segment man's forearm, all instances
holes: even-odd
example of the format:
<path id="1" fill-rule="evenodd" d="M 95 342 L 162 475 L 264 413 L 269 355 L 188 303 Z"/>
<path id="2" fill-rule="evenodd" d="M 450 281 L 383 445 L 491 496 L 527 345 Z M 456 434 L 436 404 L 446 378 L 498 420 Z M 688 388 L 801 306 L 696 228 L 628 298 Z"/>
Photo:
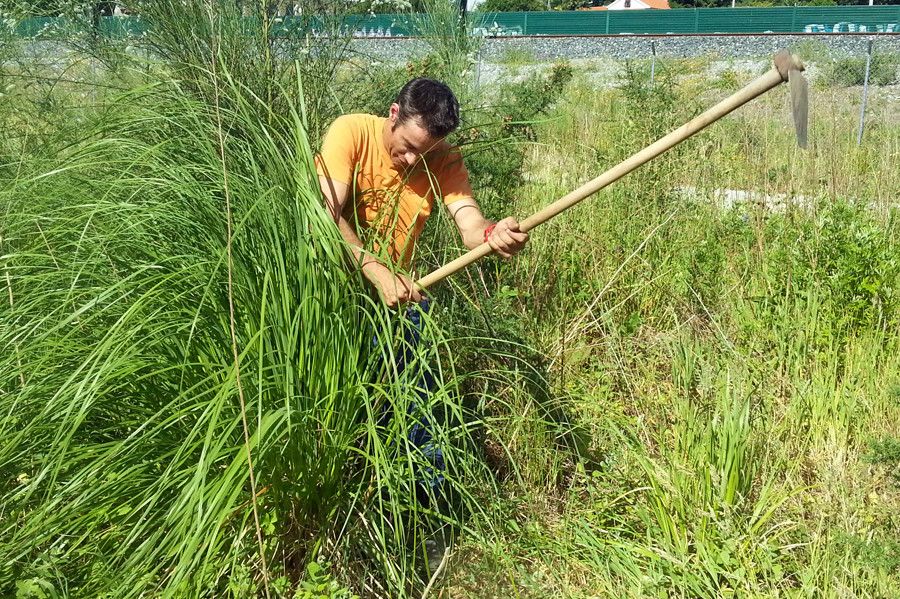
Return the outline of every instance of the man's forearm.
<path id="1" fill-rule="evenodd" d="M 485 230 L 495 223 L 485 218 L 478 205 L 473 198 L 466 198 L 448 206 L 452 217 L 457 225 L 464 245 L 469 249 L 473 249 L 485 242 L 484 234 Z"/>
<path id="2" fill-rule="evenodd" d="M 518 222 L 512 217 L 508 217 L 496 223 L 483 217 L 474 200 L 464 200 L 457 204 L 451 205 L 451 213 L 453 213 L 463 241 L 467 248 L 473 249 L 486 242 L 490 244 L 493 251 L 503 258 L 508 258 L 520 251 L 528 239 L 527 233 L 520 231 Z"/>
<path id="3" fill-rule="evenodd" d="M 412 281 L 404 276 L 396 273 L 388 266 L 364 250 L 362 242 L 353 226 L 341 216 L 337 222 L 338 228 L 353 254 L 356 263 L 360 268 L 364 277 L 370 282 L 382 298 L 388 305 L 393 306 L 409 301 L 416 302 L 422 300 L 422 295 L 416 289 Z"/>
<path id="4" fill-rule="evenodd" d="M 485 242 L 484 235 L 484 231 L 489 227 L 495 223 L 492 221 L 487 219 L 482 216 L 480 221 L 462 231 L 461 234 L 464 245 L 471 250 Z"/>
<path id="5" fill-rule="evenodd" d="M 354 229 L 350 224 L 343 216 L 338 216 L 336 223 L 343 238 L 350 248 L 358 265 L 362 266 L 366 256 L 363 250 L 363 244 L 361 240 Z"/>
<path id="6" fill-rule="evenodd" d="M 354 257 L 355 262 L 367 277 L 375 272 L 387 268 L 386 266 L 364 250 L 362 242 L 353 226 L 341 215 L 336 223 L 343 238 L 348 245 Z"/>
<path id="7" fill-rule="evenodd" d="M 320 175 L 319 180 L 326 206 L 342 237 L 349 247 L 357 264 L 365 277 L 376 289 L 384 301 L 389 305 L 397 305 L 406 301 L 419 301 L 421 296 L 409 279 L 397 273 L 386 264 L 366 251 L 355 227 L 343 215 L 343 209 L 349 197 L 349 185 Z"/>

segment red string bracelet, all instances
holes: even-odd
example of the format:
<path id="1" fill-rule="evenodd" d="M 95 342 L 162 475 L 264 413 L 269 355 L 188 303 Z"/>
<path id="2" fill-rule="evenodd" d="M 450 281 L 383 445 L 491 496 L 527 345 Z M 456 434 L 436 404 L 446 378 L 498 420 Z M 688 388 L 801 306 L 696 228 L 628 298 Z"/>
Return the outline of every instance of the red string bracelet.
<path id="1" fill-rule="evenodd" d="M 496 222 L 486 228 L 484 231 L 484 243 L 487 243 L 490 235 L 496 226 Z"/>

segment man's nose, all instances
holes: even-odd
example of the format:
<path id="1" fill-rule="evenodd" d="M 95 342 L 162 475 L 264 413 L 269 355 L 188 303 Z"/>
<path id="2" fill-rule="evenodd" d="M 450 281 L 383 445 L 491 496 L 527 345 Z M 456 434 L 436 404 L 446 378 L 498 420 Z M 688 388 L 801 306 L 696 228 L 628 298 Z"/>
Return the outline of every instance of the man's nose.
<path id="1" fill-rule="evenodd" d="M 415 153 L 411 152 L 407 152 L 404 156 L 404 158 L 409 166 L 413 166 L 415 163 L 417 159 L 417 155 Z"/>

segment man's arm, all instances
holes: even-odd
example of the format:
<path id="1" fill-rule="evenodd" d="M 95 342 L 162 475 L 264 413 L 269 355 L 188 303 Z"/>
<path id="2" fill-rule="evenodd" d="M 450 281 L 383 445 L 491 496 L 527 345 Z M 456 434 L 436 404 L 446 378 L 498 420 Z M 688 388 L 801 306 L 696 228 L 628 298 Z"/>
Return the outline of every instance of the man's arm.
<path id="1" fill-rule="evenodd" d="M 337 225 L 343 238 L 350 248 L 366 279 L 370 281 L 387 305 L 394 306 L 406 302 L 420 302 L 422 297 L 409 278 L 399 274 L 395 274 L 385 265 L 363 250 L 363 244 L 352 224 L 343 215 L 343 208 L 349 196 L 349 185 L 320 175 L 319 180 L 327 209 Z"/>
<path id="2" fill-rule="evenodd" d="M 508 217 L 496 223 L 485 218 L 475 200 L 471 198 L 467 198 L 452 203 L 447 206 L 458 228 L 464 244 L 467 248 L 472 249 L 482 244 L 485 240 L 485 232 L 490 226 L 495 225 L 487 240 L 494 252 L 504 258 L 509 258 L 519 252 L 524 246 L 528 239 L 528 233 L 520 231 L 518 221 L 512 217 Z"/>

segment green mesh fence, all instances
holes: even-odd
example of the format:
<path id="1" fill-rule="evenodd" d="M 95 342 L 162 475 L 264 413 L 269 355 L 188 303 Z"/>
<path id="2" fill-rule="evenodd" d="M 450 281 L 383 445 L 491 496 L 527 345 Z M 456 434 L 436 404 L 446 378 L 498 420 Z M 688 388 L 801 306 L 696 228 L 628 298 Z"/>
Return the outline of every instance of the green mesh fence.
<path id="1" fill-rule="evenodd" d="M 700 9 L 559 12 L 476 14 L 472 17 L 475 30 L 484 35 L 586 35 L 619 34 L 778 33 L 805 32 L 809 33 L 852 32 L 900 32 L 900 5 L 888 6 L 792 7 L 766 8 L 722 8 Z"/>
<path id="2" fill-rule="evenodd" d="M 489 13 L 470 13 L 469 20 L 475 34 L 485 36 L 552 35 L 701 34 L 726 33 L 838 33 L 855 32 L 900 33 L 900 5 L 886 6 L 863 6 L 693 9 L 658 10 Z M 348 18 L 341 24 L 344 30 L 360 37 L 411 36 L 426 27 L 433 32 L 436 28 L 427 15 L 386 14 Z M 322 34 L 333 29 L 333 24 L 325 24 L 313 18 L 286 17 L 279 20 L 278 29 L 283 35 L 304 34 Z M 101 32 L 106 35 L 140 35 L 146 27 L 138 17 L 118 18 L 101 18 Z M 20 21 L 16 27 L 20 35 L 30 37 L 54 31 L 64 31 L 68 24 L 62 19 L 45 18 Z M 448 27 L 453 24 L 437 24 Z"/>

